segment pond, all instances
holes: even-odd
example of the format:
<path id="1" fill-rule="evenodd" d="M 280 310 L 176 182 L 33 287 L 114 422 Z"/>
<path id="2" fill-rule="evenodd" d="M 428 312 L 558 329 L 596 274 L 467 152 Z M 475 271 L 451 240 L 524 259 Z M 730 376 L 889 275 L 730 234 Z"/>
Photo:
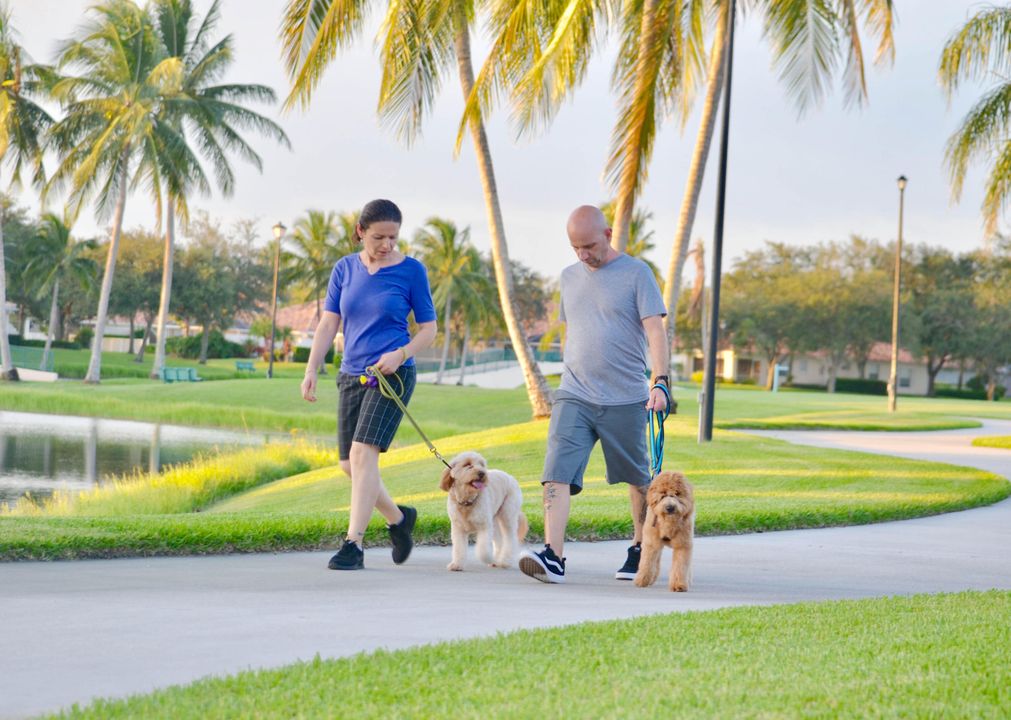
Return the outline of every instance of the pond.
<path id="1" fill-rule="evenodd" d="M 49 497 L 55 490 L 80 491 L 99 485 L 110 476 L 129 474 L 136 471 L 156 472 L 167 466 L 187 461 L 198 453 L 218 451 L 243 445 L 260 445 L 270 438 L 266 433 L 250 434 L 220 430 L 84 417 L 0 411 L 0 503 L 12 505 L 27 492 L 35 498 Z"/>

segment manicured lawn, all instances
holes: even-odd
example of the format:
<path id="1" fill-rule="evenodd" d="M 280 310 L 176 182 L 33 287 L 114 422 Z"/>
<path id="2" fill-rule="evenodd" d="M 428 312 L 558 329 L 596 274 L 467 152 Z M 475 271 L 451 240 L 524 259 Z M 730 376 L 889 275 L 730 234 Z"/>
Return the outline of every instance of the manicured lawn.
<path id="1" fill-rule="evenodd" d="M 987 436 L 975 438 L 972 443 L 974 446 L 998 448 L 1011 450 L 1011 436 Z"/>
<path id="2" fill-rule="evenodd" d="M 180 488 L 166 488 L 162 478 L 85 497 L 79 508 L 59 506 L 55 509 L 62 516 L 0 516 L 0 559 L 40 559 L 126 555 L 183 554 L 310 548 L 337 544 L 347 523 L 350 488 L 347 478 L 321 454 L 305 459 L 316 469 L 275 480 L 263 473 L 253 480 L 239 474 L 225 483 L 198 467 L 178 473 Z M 714 444 L 697 445 L 688 418 L 668 419 L 665 467 L 682 469 L 696 485 L 699 535 L 855 524 L 921 516 L 992 503 L 1011 493 L 1007 480 L 981 471 L 873 455 L 796 446 L 779 441 L 720 431 Z M 548 424 L 540 420 L 439 439 L 439 450 L 448 457 L 464 449 L 480 449 L 494 466 L 511 471 L 521 483 L 533 542 L 543 533 L 539 484 Z M 395 499 L 420 508 L 416 536 L 421 543 L 447 543 L 450 535 L 444 495 L 437 487 L 442 467 L 422 444 L 393 449 L 382 457 L 383 478 Z M 628 537 L 632 530 L 625 485 L 607 486 L 599 448 L 590 460 L 583 493 L 573 500 L 570 537 L 585 540 Z M 366 538 L 366 545 L 386 542 L 381 520 L 377 515 Z M 276 460 L 268 457 L 250 466 L 273 468 Z M 206 497 L 227 498 L 207 505 Z"/>
<path id="3" fill-rule="evenodd" d="M 177 717 L 226 718 L 354 717 L 359 718 L 420 717 L 486 718 L 509 717 L 677 718 L 682 717 L 768 718 L 773 717 L 1005 717 L 1011 704 L 1011 667 L 1006 658 L 1011 643 L 1011 592 L 992 591 L 747 608 L 665 615 L 531 631 L 334 660 L 314 660 L 282 668 L 204 680 L 119 701 L 99 701 L 83 709 L 77 707 L 59 717 L 88 718 Z"/>

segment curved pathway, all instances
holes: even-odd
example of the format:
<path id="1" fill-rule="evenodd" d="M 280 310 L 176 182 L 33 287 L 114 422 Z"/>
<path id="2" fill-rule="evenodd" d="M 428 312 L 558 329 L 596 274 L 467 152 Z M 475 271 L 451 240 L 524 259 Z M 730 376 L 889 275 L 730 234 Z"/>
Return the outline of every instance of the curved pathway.
<path id="1" fill-rule="evenodd" d="M 367 551 L 367 571 L 343 574 L 324 570 L 330 552 L 38 563 L 0 564 L 0 717 L 20 717 L 103 696 L 123 696 L 205 676 L 280 665 L 315 656 L 338 657 L 379 648 L 395 648 L 506 631 L 664 612 L 713 609 L 719 607 L 972 589 L 1011 588 L 1011 499 L 989 507 L 920 519 L 863 526 L 701 538 L 696 542 L 694 587 L 688 594 L 672 594 L 661 584 L 645 591 L 610 578 L 625 555 L 626 542 L 567 544 L 569 576 L 566 586 L 545 586 L 515 572 L 472 567 L 465 573 L 447 573 L 449 548 L 419 547 L 407 565 L 394 567 L 385 549 Z M 767 432 L 763 434 L 815 445 L 885 453 L 978 467 L 1011 476 L 1011 452 L 970 447 L 973 436 L 1011 433 L 1011 422 L 987 421 L 982 429 L 920 433 Z"/>

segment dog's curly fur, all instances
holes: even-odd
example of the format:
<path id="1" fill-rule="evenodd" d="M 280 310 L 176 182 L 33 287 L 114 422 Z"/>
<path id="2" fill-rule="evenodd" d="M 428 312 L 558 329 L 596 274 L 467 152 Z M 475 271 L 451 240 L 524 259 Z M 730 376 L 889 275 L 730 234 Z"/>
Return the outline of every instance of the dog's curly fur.
<path id="1" fill-rule="evenodd" d="M 501 470 L 488 469 L 486 459 L 476 452 L 463 452 L 453 458 L 441 477 L 440 488 L 448 493 L 447 508 L 451 523 L 452 545 L 452 560 L 446 568 L 453 571 L 462 571 L 470 533 L 476 534 L 476 554 L 481 561 L 491 566 L 504 568 L 513 566 L 518 545 L 526 537 L 528 522 L 522 510 L 522 494 L 518 483 L 514 477 Z"/>
<path id="2" fill-rule="evenodd" d="M 662 472 L 652 481 L 647 493 L 647 511 L 643 531 L 642 553 L 638 571 L 634 581 L 638 587 L 647 587 L 653 584 L 659 576 L 661 556 L 664 547 L 671 547 L 673 554 L 669 583 L 669 590 L 677 592 L 687 591 L 691 582 L 691 559 L 693 543 L 695 512 L 693 487 L 680 472 Z"/>

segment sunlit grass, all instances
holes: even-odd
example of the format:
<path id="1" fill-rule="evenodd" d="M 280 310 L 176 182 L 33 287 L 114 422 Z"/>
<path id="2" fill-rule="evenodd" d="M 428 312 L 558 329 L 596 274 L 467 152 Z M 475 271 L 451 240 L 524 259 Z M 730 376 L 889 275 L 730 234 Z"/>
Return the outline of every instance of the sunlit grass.
<path id="1" fill-rule="evenodd" d="M 1005 449 L 1011 450 L 1011 436 L 986 436 L 974 438 L 972 444 L 979 447 L 987 447 Z"/>
<path id="2" fill-rule="evenodd" d="M 1004 718 L 1011 703 L 1011 667 L 1006 658 L 1011 641 L 1011 592 L 989 591 L 680 613 L 513 633 L 395 651 L 379 651 L 343 659 L 305 661 L 281 668 L 206 679 L 121 700 L 100 701 L 59 715 L 76 718 L 196 717 L 209 718 L 257 717 L 452 718 L 514 717 L 619 718 L 941 717 Z"/>

